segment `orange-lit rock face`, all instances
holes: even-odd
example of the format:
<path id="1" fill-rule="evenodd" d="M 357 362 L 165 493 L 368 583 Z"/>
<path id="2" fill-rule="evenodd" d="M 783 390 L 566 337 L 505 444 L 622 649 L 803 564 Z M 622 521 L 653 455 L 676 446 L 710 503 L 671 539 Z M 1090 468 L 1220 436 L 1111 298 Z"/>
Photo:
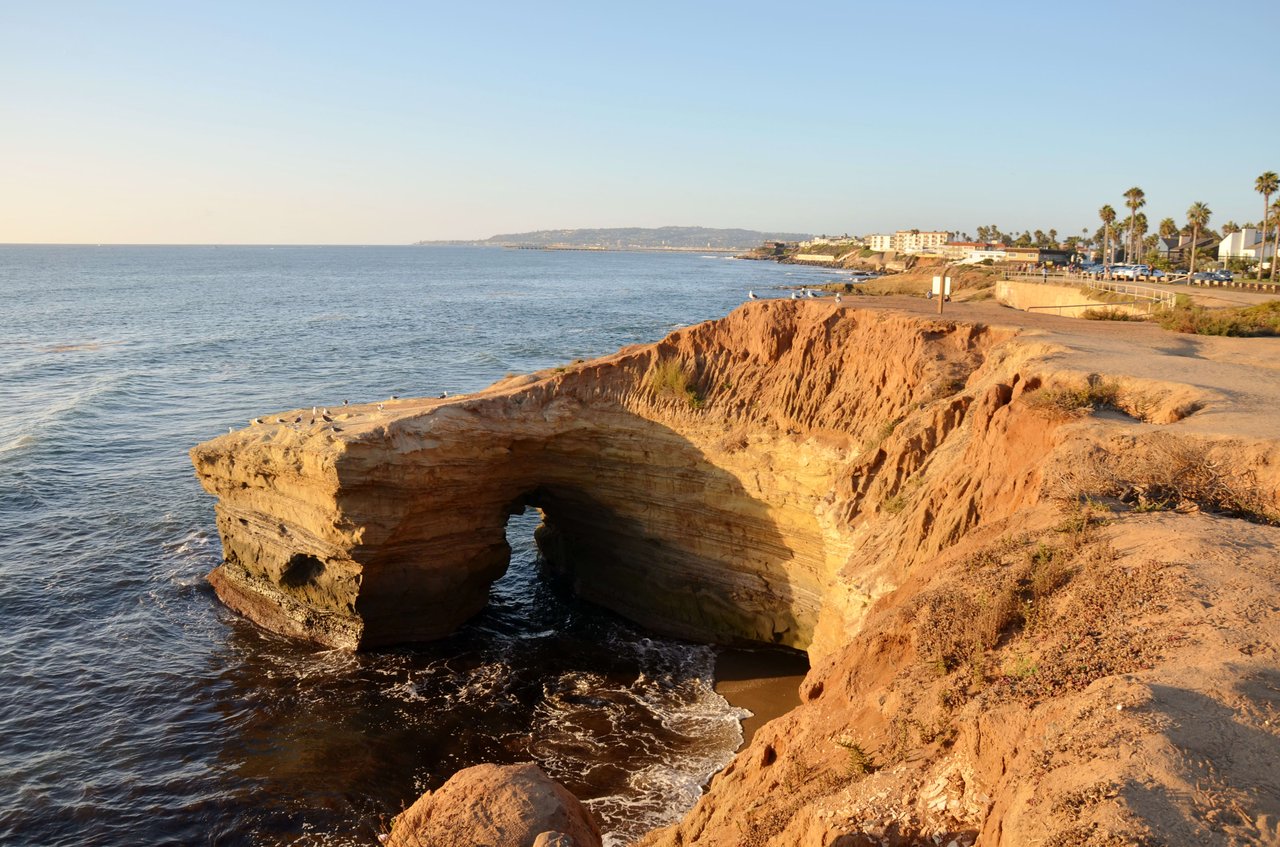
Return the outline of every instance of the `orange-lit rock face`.
<path id="1" fill-rule="evenodd" d="M 334 646 L 353 648 L 442 637 L 480 610 L 508 562 L 506 518 L 526 506 L 544 513 L 540 543 L 553 568 L 571 577 L 578 593 L 658 631 L 703 640 L 765 642 L 807 649 L 854 626 L 868 603 L 892 588 L 912 561 L 940 549 L 994 508 L 1005 515 L 1036 493 L 1036 462 L 1004 462 L 991 442 L 1012 439 L 1016 449 L 1044 454 L 1051 434 L 1042 426 L 1021 430 L 1001 414 L 1020 385 L 1016 358 L 1003 351 L 1012 331 L 826 304 L 772 301 L 749 304 L 720 320 L 682 330 L 655 344 L 628 348 L 611 357 L 495 384 L 481 393 L 445 400 L 404 400 L 342 409 L 332 424 L 262 424 L 200 444 L 191 454 L 203 487 L 215 496 L 225 562 L 209 576 L 223 602 L 270 629 Z M 937 506 L 913 510 L 909 534 L 880 538 L 872 525 L 906 491 Z"/>

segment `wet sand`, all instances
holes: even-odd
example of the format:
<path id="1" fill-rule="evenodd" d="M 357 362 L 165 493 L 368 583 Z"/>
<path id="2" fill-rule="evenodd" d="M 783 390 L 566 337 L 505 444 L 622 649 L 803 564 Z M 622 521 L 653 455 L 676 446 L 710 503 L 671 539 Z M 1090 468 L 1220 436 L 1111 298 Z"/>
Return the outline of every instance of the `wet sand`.
<path id="1" fill-rule="evenodd" d="M 749 743 L 756 730 L 765 723 L 789 711 L 800 703 L 798 689 L 808 669 L 808 661 L 806 655 L 797 651 L 766 649 L 755 650 L 734 648 L 724 650 L 716 657 L 715 690 L 733 705 L 750 710 L 754 715 L 743 721 L 744 746 Z"/>

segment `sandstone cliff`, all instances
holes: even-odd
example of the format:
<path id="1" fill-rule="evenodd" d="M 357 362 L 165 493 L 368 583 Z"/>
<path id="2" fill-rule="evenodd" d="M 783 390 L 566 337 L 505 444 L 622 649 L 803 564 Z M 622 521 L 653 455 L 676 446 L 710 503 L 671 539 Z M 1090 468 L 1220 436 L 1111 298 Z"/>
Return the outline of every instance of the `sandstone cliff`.
<path id="1" fill-rule="evenodd" d="M 843 309 L 828 302 L 767 301 L 604 359 L 501 382 L 473 396 L 346 408 L 331 425 L 296 412 L 198 446 L 191 453 L 203 485 L 215 496 L 226 561 L 210 577 L 223 600 L 268 628 L 347 648 L 442 636 L 478 610 L 506 564 L 505 519 L 526 506 L 543 510 L 542 551 L 583 595 L 658 630 L 699 639 L 777 643 L 809 650 L 813 664 L 799 709 L 761 730 L 682 824 L 650 837 L 653 844 L 965 843 L 1127 843 L 1106 838 L 1259 840 L 1275 835 L 1280 796 L 1275 777 L 1277 691 L 1276 506 L 1280 384 L 1270 343 L 1174 338 L 1149 327 L 1057 322 L 974 304 L 954 308 L 964 319 L 936 319 L 901 303 Z"/>

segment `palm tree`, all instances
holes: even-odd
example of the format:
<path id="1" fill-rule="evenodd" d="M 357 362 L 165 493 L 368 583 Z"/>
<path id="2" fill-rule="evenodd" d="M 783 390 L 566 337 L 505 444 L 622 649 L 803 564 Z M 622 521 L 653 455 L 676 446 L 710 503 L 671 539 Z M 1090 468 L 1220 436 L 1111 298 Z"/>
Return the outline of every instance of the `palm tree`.
<path id="1" fill-rule="evenodd" d="M 1224 237 L 1237 233 L 1241 231 L 1240 225 L 1233 221 L 1228 221 L 1222 228 L 1222 233 Z"/>
<path id="2" fill-rule="evenodd" d="M 1259 254 L 1258 279 L 1261 279 L 1262 257 L 1267 238 L 1267 224 L 1270 206 L 1270 195 L 1280 190 L 1280 175 L 1272 171 L 1266 171 L 1255 179 L 1255 190 L 1264 195 L 1264 214 L 1260 225 L 1261 231 L 1261 238 Z M 1275 260 L 1272 264 L 1272 271 L 1274 279 Z"/>
<path id="3" fill-rule="evenodd" d="M 1140 187 L 1132 187 L 1123 194 L 1126 199 L 1125 204 L 1130 210 L 1129 245 L 1126 249 L 1126 261 L 1132 261 L 1132 252 L 1134 232 L 1134 219 L 1138 209 L 1145 206 L 1145 193 Z"/>
<path id="4" fill-rule="evenodd" d="M 1103 260 L 1104 264 L 1109 264 L 1110 240 L 1110 228 L 1116 217 L 1116 211 L 1109 205 L 1104 205 L 1099 211 L 1099 216 L 1104 224 L 1103 255 Z"/>
<path id="5" fill-rule="evenodd" d="M 1187 210 L 1187 220 L 1192 229 L 1190 248 L 1190 261 L 1188 273 L 1190 277 L 1194 272 L 1196 245 L 1200 227 L 1207 225 L 1211 215 L 1211 211 L 1205 203 L 1197 201 Z"/>
<path id="6" fill-rule="evenodd" d="M 1178 227 L 1174 219 L 1167 217 L 1161 221 L 1159 228 L 1159 234 L 1162 238 L 1171 239 L 1178 235 Z"/>
<path id="7" fill-rule="evenodd" d="M 1271 267 L 1270 280 L 1274 283 L 1276 275 L 1276 269 L 1280 255 L 1280 197 L 1271 205 L 1272 213 L 1272 225 L 1275 232 L 1271 262 Z"/>
<path id="8" fill-rule="evenodd" d="M 1139 213 L 1133 218 L 1132 230 L 1132 234 L 1134 238 L 1135 252 L 1139 261 L 1145 260 L 1142 254 L 1142 248 L 1144 237 L 1148 229 L 1148 221 L 1145 213 Z"/>

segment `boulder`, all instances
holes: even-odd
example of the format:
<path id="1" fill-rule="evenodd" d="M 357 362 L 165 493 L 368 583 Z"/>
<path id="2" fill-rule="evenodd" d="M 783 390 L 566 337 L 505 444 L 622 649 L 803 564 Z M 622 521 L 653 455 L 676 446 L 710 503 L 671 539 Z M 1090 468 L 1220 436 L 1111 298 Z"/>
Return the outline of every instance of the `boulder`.
<path id="1" fill-rule="evenodd" d="M 483 845 L 487 847 L 601 847 L 601 833 L 591 815 L 576 797 L 550 778 L 534 763 L 508 766 L 480 765 L 459 771 L 439 789 L 425 794 L 394 820 L 387 847 L 443 847 L 447 845 Z"/>

